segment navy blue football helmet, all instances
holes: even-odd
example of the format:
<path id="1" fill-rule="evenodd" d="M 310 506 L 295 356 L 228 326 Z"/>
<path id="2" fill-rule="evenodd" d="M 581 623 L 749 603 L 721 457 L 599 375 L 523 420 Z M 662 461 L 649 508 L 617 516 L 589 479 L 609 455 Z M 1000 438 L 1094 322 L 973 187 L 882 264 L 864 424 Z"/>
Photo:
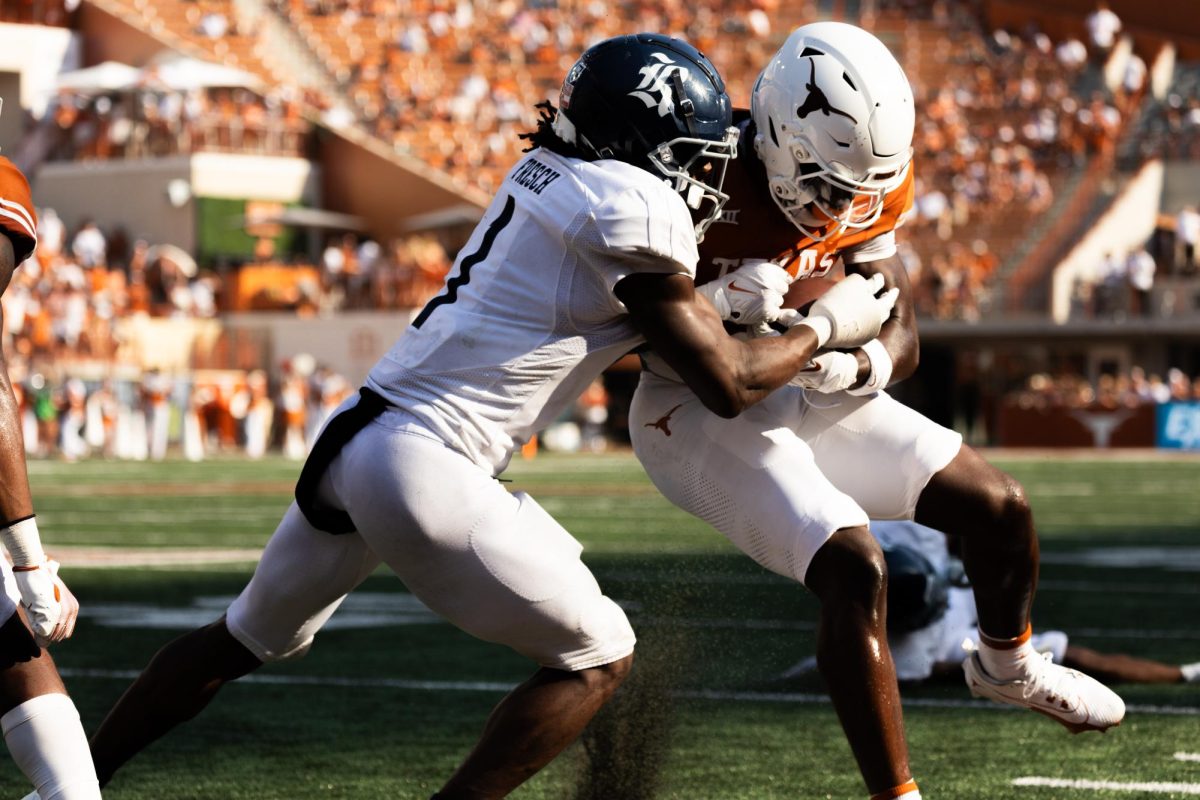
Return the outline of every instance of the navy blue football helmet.
<path id="1" fill-rule="evenodd" d="M 737 129 L 732 127 L 732 106 L 723 82 L 715 67 L 701 52 L 683 41 L 659 34 L 642 33 L 611 38 L 590 47 L 570 70 L 562 86 L 554 129 L 555 134 L 590 158 L 621 160 L 663 175 L 684 198 L 689 207 L 698 211 L 704 203 L 712 204 L 695 227 L 698 239 L 717 217 L 728 196 L 721 191 L 728 161 L 736 156 Z"/>
<path id="2" fill-rule="evenodd" d="M 952 582 L 948 572 L 939 571 L 928 558 L 915 548 L 900 544 L 883 546 L 883 552 L 888 572 L 887 611 L 887 630 L 894 633 L 909 633 L 925 627 L 941 618 L 948 608 L 950 586 Z"/>

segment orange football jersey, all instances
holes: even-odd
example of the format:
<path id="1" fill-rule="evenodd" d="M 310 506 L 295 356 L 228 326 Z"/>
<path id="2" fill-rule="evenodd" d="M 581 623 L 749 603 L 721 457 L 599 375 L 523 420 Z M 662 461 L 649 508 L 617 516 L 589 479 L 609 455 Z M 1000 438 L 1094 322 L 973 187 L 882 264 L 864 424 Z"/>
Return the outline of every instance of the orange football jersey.
<path id="1" fill-rule="evenodd" d="M 731 197 L 723 209 L 721 218 L 710 226 L 700 247 L 696 283 L 703 284 L 737 268 L 745 260 L 769 259 L 785 267 L 797 280 L 823 276 L 831 270 L 842 250 L 866 242 L 895 228 L 901 219 L 912 207 L 914 199 L 914 178 L 911 166 L 905 182 L 886 196 L 881 214 L 871 226 L 861 229 L 848 228 L 821 241 L 815 241 L 801 233 L 780 210 L 769 193 L 765 168 L 753 152 L 753 144 L 742 130 L 738 158 L 728 166 L 723 190 Z"/>
<path id="2" fill-rule="evenodd" d="M 18 265 L 30 256 L 35 248 L 37 220 L 28 182 L 25 177 L 15 165 L 6 158 L 0 155 L 0 232 L 8 236 L 12 243 Z"/>

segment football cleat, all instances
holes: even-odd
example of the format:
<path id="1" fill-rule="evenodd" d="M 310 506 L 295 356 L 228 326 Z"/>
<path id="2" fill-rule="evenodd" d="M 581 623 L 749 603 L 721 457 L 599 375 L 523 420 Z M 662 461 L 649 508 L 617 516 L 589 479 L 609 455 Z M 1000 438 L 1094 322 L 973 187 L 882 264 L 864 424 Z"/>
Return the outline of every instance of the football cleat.
<path id="1" fill-rule="evenodd" d="M 988 674 L 980 661 L 978 652 L 972 652 L 963 663 L 967 685 L 974 696 L 1033 710 L 1055 720 L 1074 733 L 1090 730 L 1104 731 L 1121 723 L 1125 713 L 1125 704 L 1117 694 L 1096 680 L 1082 673 L 1053 663 L 1048 653 L 1033 662 L 1029 673 L 1023 680 L 999 681 Z"/>

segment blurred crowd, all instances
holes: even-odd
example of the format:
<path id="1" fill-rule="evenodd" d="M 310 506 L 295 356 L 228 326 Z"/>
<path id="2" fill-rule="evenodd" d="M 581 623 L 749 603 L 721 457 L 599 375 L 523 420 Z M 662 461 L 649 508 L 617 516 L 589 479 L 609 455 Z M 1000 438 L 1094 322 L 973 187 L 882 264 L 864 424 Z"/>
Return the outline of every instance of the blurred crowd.
<path id="1" fill-rule="evenodd" d="M 197 271 L 191 256 L 171 246 L 153 245 L 142 239 L 131 241 L 122 228 L 105 232 L 89 219 L 70 232 L 53 209 L 40 211 L 38 249 L 15 273 L 2 298 L 5 324 L 6 352 L 13 358 L 26 360 L 86 358 L 112 362 L 120 360 L 122 343 L 118 338 L 116 320 L 130 315 L 209 317 L 216 316 L 222 280 L 212 271 Z"/>
<path id="2" fill-rule="evenodd" d="M 452 259 L 437 236 L 417 234 L 393 239 L 387 249 L 369 238 L 361 240 L 352 233 L 329 239 L 322 254 L 319 308 L 326 311 L 350 309 L 412 309 L 421 307 L 440 290 L 452 264 Z"/>
<path id="3" fill-rule="evenodd" d="M 1018 30 L 988 30 L 976 3 L 965 0 L 878 0 L 869 6 L 879 15 L 900 12 L 911 24 L 881 33 L 907 68 L 918 104 L 915 157 L 918 181 L 915 210 L 906 223 L 912 246 L 905 257 L 918 283 L 918 310 L 927 316 L 973 320 L 997 306 L 998 285 L 1024 255 L 1030 231 L 1069 192 L 1081 171 L 1109 163 L 1146 95 L 1148 64 L 1138 52 L 1123 56 L 1124 77 L 1107 90 L 1102 71 L 1121 34 L 1122 21 L 1101 1 L 1076 33 L 1057 41 L 1031 25 Z M 332 79 L 337 95 L 320 101 L 332 125 L 357 125 L 403 154 L 410 155 L 475 188 L 492 192 L 525 144 L 517 136 L 536 126 L 535 102 L 555 97 L 563 74 L 578 53 L 601 38 L 632 30 L 663 30 L 684 37 L 707 53 L 722 70 L 736 105 L 748 106 L 750 86 L 787 27 L 815 18 L 816 3 L 781 4 L 776 0 L 572 2 L 481 2 L 474 0 L 271 0 L 270 8 L 289 22 L 311 58 Z M 202 149 L 301 154 L 309 138 L 302 110 L 315 102 L 311 92 L 277 87 L 260 94 L 242 88 L 166 93 L 149 88 L 123 96 L 61 96 L 55 116 L 64 132 L 56 155 L 79 158 L 134 157 Z M 253 40 L 262 20 L 223 0 L 190 0 L 183 4 L 185 32 L 216 50 L 237 38 Z M 410 293 L 385 270 L 355 272 L 353 264 L 339 273 L 335 255 L 320 267 L 335 276 L 336 307 L 390 307 Z M 1166 130 L 1187 131 L 1200 119 L 1200 91 L 1184 81 L 1161 110 Z M 309 291 L 298 305 L 312 305 Z"/>
<path id="4" fill-rule="evenodd" d="M 70 25 L 72 15 L 80 4 L 79 0 L 0 0 L 0 21 L 63 27 Z"/>
<path id="5" fill-rule="evenodd" d="M 1078 408 L 1099 408 L 1110 409 L 1131 408 L 1148 404 L 1162 404 L 1172 402 L 1200 402 L 1200 373 L 1190 378 L 1182 369 L 1170 368 L 1164 377 L 1157 374 L 1147 374 L 1143 368 L 1135 366 L 1124 374 L 1103 374 L 1093 383 L 1082 375 L 1070 373 L 1057 374 L 1037 373 L 1028 378 L 1024 387 L 1008 396 L 1007 401 L 1023 409 Z"/>
<path id="6" fill-rule="evenodd" d="M 45 373 L 11 369 L 27 454 L 33 457 L 55 457 L 73 461 L 92 457 L 135 460 L 162 460 L 172 452 L 194 461 L 221 454 L 241 454 L 257 459 L 274 450 L 296 460 L 304 458 L 324 422 L 353 389 L 341 375 L 316 363 L 310 356 L 302 355 L 283 363 L 274 385 L 263 370 L 197 370 L 173 376 L 154 370 L 139 372 L 121 371 L 120 377 L 81 378 L 55 366 Z"/>
<path id="7" fill-rule="evenodd" d="M 378 138 L 488 192 L 494 189 L 522 146 L 516 134 L 532 129 L 537 119 L 532 105 L 556 94 L 563 76 L 576 55 L 598 40 L 633 30 L 663 30 L 685 37 L 721 65 L 736 103 L 747 104 L 750 82 L 773 50 L 771 19 L 777 15 L 779 0 L 704 0 L 700 3 L 631 1 L 619 3 L 484 2 L 437 0 L 274 0 L 274 8 L 292 22 L 353 106 L 353 114 Z"/>
<path id="8" fill-rule="evenodd" d="M 1135 54 L 1128 61 L 1129 78 L 1113 91 L 1105 90 L 1099 69 L 1111 50 L 1120 20 L 1097 27 L 1084 38 L 1070 37 L 1057 42 L 1032 25 L 1018 31 L 982 29 L 976 9 L 969 3 L 945 2 L 914 4 L 894 2 L 883 5 L 929 16 L 936 27 L 907 46 L 920 55 L 909 68 L 919 109 L 914 144 L 918 178 L 915 210 L 906 225 L 915 245 L 907 261 L 922 266 L 917 307 L 922 314 L 944 319 L 977 319 L 994 305 L 995 280 L 1004 273 L 1003 264 L 1019 258 L 1031 228 L 1045 217 L 1072 176 L 1091 165 L 1110 164 L 1129 117 L 1145 93 L 1145 62 Z"/>
<path id="9" fill-rule="evenodd" d="M 279 386 L 269 387 L 266 373 L 204 370 L 172 377 L 145 371 L 137 359 L 138 343 L 124 339 L 121 321 L 133 317 L 210 318 L 227 309 L 228 295 L 221 273 L 197 269 L 192 258 L 177 247 L 130 240 L 122 230 L 104 231 L 88 220 L 69 232 L 52 208 L 39 213 L 39 248 L 18 270 L 1 298 L 4 314 L 3 345 L 12 382 L 21 402 L 26 442 L 31 454 L 79 458 L 91 454 L 125 458 L 161 458 L 167 446 L 168 419 L 172 446 L 177 443 L 189 458 L 242 449 L 259 456 L 269 446 L 279 447 L 292 457 L 302 458 L 314 428 L 350 389 L 343 378 L 303 357 L 282 367 Z M 440 289 L 450 261 L 442 245 L 433 236 L 415 235 L 392 242 L 387 252 L 374 242 L 347 235 L 330 240 L 308 300 L 314 312 L 352 308 L 409 309 L 421 306 Z"/>
<path id="10" fill-rule="evenodd" d="M 7 352 L 17 359 L 96 360 L 113 363 L 123 360 L 118 320 L 137 315 L 180 318 L 211 318 L 235 308 L 290 309 L 312 313 L 330 313 L 350 309 L 402 310 L 418 308 L 439 291 L 453 261 L 438 236 L 417 234 L 392 239 L 386 246 L 349 233 L 330 238 L 318 264 L 305 271 L 303 259 L 289 258 L 285 274 L 316 274 L 316 280 L 277 281 L 262 297 L 232 298 L 238 269 L 254 268 L 255 260 L 231 271 L 198 268 L 192 255 L 170 244 L 153 244 L 144 239 L 132 240 L 122 227 L 105 231 L 89 219 L 70 231 L 51 207 L 39 212 L 39 245 L 34 255 L 17 270 L 2 298 Z M 282 263 L 271 254 L 267 261 Z"/>
<path id="11" fill-rule="evenodd" d="M 1093 269 L 1077 277 L 1072 288 L 1070 317 L 1080 319 L 1166 316 L 1189 305 L 1188 294 L 1200 291 L 1200 254 L 1196 251 L 1200 240 L 1200 213 L 1194 205 L 1184 207 L 1158 229 L 1147 243 L 1124 252 L 1108 251 Z M 1161 292 L 1155 289 L 1163 284 L 1163 279 L 1182 279 L 1168 283 Z"/>
<path id="12" fill-rule="evenodd" d="M 55 160 L 93 160 L 150 158 L 203 151 L 219 151 L 297 157 L 306 155 L 311 125 L 302 116 L 300 104 L 288 88 L 276 88 L 261 94 L 239 88 L 218 88 L 183 91 L 148 88 L 101 94 L 64 91 L 57 96 L 50 109 L 57 135 L 49 154 Z"/>

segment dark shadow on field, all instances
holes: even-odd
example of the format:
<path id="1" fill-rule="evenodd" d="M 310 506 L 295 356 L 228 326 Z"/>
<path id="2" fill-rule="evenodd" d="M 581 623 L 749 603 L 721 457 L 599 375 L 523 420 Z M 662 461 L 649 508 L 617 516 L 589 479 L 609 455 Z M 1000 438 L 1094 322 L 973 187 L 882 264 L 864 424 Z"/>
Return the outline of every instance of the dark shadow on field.
<path id="1" fill-rule="evenodd" d="M 651 800 L 658 792 L 675 722 L 677 701 L 672 692 L 687 683 L 692 671 L 695 643 L 685 629 L 666 625 L 657 625 L 649 628 L 637 628 L 639 637 L 633 670 L 621 689 L 593 720 L 580 739 L 580 765 L 571 800 Z M 654 604 L 658 613 L 667 618 L 686 613 L 694 587 L 679 584 L 664 586 L 657 590 Z"/>
<path id="2" fill-rule="evenodd" d="M 651 800 L 662 790 L 678 717 L 692 701 L 680 698 L 677 693 L 698 689 L 744 689 L 773 675 L 778 664 L 786 663 L 793 649 L 810 646 L 810 631 L 763 631 L 741 626 L 763 617 L 802 622 L 815 619 L 816 604 L 800 585 L 769 573 L 741 554 L 694 556 L 664 555 L 629 557 L 606 555 L 588 559 L 607 595 L 624 602 L 639 639 L 632 672 L 622 688 L 586 729 L 576 749 L 578 768 L 571 800 Z"/>

